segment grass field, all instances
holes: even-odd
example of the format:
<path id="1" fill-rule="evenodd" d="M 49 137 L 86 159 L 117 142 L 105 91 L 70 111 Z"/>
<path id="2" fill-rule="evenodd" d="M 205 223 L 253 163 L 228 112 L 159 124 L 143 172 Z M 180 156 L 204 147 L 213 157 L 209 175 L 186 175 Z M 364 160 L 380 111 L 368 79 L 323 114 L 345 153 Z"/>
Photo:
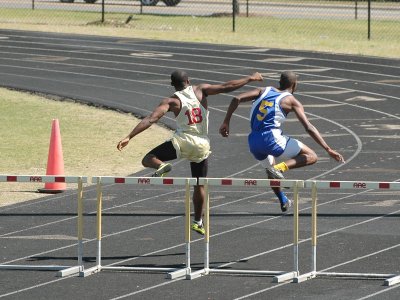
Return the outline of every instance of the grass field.
<path id="1" fill-rule="evenodd" d="M 0 106 L 1 118 L 0 135 L 1 139 L 0 154 L 0 174 L 39 175 L 46 174 L 52 119 L 59 119 L 65 170 L 65 175 L 87 176 L 100 175 L 115 175 L 126 176 L 142 169 L 141 162 L 142 157 L 152 148 L 171 135 L 170 131 L 157 125 L 140 134 L 124 151 L 120 152 L 116 149 L 117 142 L 126 136 L 134 126 L 138 123 L 138 119 L 129 114 L 112 111 L 66 101 L 56 101 L 39 96 L 0 88 Z M 44 187 L 33 184 L 2 183 L 0 187 L 0 206 L 6 203 L 35 198 L 42 195 L 36 193 L 36 188 Z M 160 137 L 155 141 L 154 136 Z"/>

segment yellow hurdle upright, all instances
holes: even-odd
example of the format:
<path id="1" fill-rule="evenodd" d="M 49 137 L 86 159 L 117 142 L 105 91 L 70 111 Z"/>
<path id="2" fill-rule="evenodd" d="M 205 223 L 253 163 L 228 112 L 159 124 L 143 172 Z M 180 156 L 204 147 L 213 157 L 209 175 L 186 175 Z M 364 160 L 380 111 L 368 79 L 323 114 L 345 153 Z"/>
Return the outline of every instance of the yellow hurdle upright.
<path id="1" fill-rule="evenodd" d="M 204 239 L 205 244 L 204 263 L 203 269 L 191 273 L 186 277 L 189 279 L 194 279 L 206 275 L 223 273 L 245 275 L 255 275 L 274 276 L 274 282 L 278 282 L 290 280 L 299 275 L 298 264 L 298 204 L 299 198 L 298 194 L 299 188 L 303 187 L 303 181 L 293 180 L 280 180 L 258 179 L 226 178 L 199 178 L 199 185 L 204 185 L 206 197 L 205 210 L 205 214 L 204 216 L 206 233 Z M 293 233 L 294 259 L 293 270 L 287 271 L 253 270 L 234 269 L 214 268 L 210 268 L 209 265 L 210 258 L 209 254 L 210 242 L 210 225 L 211 223 L 209 217 L 210 210 L 209 197 L 209 186 L 226 186 L 259 187 L 274 187 L 279 186 L 281 187 L 292 188 L 294 193 L 294 219 L 295 217 Z"/>
<path id="2" fill-rule="evenodd" d="M 97 245 L 96 262 L 96 266 L 92 267 L 80 272 L 80 277 L 86 277 L 104 270 L 125 271 L 139 271 L 163 273 L 167 273 L 167 278 L 173 278 L 185 276 L 190 273 L 190 186 L 198 184 L 196 178 L 189 178 L 145 177 L 123 177 L 99 176 L 92 179 L 97 181 L 97 206 L 96 229 Z M 146 185 L 157 185 L 180 186 L 185 186 L 185 233 L 186 255 L 186 264 L 185 268 L 174 268 L 152 267 L 134 267 L 116 266 L 112 265 L 106 266 L 102 266 L 102 255 L 101 251 L 102 247 L 102 202 L 103 194 L 102 185 L 105 184 L 123 184 Z"/>

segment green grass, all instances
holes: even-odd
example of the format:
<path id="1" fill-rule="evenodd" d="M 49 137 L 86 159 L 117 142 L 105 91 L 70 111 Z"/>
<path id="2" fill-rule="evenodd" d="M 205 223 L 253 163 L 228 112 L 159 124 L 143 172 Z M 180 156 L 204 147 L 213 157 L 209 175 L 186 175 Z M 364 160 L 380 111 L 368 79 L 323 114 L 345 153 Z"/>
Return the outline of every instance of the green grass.
<path id="1" fill-rule="evenodd" d="M 3 28 L 9 28 L 100 35 L 154 39 L 212 43 L 290 49 L 318 51 L 364 55 L 399 58 L 400 40 L 400 21 L 373 21 L 371 29 L 371 40 L 367 40 L 367 20 L 328 20 L 286 19 L 267 17 L 236 17 L 236 31 L 232 32 L 232 20 L 231 16 L 211 17 L 144 15 L 135 15 L 129 24 L 124 24 L 129 14 L 111 13 L 106 14 L 104 23 L 100 23 L 101 17 L 100 13 L 82 12 L 48 11 L 44 10 L 0 9 L 0 20 Z"/>
<path id="2" fill-rule="evenodd" d="M 100 109 L 77 103 L 51 100 L 38 96 L 4 89 L 0 89 L 0 106 L 1 118 L 0 135 L 1 139 L 0 152 L 0 174 L 45 174 L 48 156 L 52 119 L 59 119 L 65 169 L 65 173 L 71 175 L 127 175 L 137 171 L 142 168 L 141 163 L 142 156 L 159 143 L 160 139 L 167 139 L 170 134 L 168 130 L 154 126 L 134 139 L 125 151 L 119 152 L 116 148 L 118 141 L 126 136 L 138 121 L 130 115 L 108 110 Z M 156 142 L 153 137 L 155 134 L 160 137 Z"/>

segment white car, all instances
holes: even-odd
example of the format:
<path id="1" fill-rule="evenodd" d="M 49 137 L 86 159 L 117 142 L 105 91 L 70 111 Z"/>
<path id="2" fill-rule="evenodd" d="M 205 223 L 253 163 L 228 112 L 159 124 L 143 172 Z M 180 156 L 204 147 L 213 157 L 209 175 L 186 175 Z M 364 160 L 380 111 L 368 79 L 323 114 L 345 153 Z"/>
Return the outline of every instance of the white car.
<path id="1" fill-rule="evenodd" d="M 138 0 L 141 1 L 142 5 L 147 6 L 155 6 L 160 1 L 158 0 Z M 168 6 L 175 6 L 180 3 L 181 0 L 161 0 Z M 72 3 L 76 0 L 60 0 L 60 2 L 67 3 Z M 98 1 L 99 0 L 83 0 L 84 2 L 89 3 L 94 3 Z"/>

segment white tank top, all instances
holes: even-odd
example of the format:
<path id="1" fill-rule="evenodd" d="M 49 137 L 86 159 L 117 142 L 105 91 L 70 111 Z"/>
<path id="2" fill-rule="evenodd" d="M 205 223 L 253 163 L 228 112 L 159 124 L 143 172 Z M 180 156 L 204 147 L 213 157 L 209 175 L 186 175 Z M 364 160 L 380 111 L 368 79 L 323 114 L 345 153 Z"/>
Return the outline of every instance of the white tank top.
<path id="1" fill-rule="evenodd" d="M 175 92 L 175 95 L 180 99 L 181 103 L 181 110 L 179 114 L 176 118 L 177 126 L 177 132 L 182 132 L 202 136 L 207 136 L 208 132 L 208 110 L 203 107 L 200 102 L 197 98 L 195 94 L 192 86 L 187 86 L 184 90 Z"/>

